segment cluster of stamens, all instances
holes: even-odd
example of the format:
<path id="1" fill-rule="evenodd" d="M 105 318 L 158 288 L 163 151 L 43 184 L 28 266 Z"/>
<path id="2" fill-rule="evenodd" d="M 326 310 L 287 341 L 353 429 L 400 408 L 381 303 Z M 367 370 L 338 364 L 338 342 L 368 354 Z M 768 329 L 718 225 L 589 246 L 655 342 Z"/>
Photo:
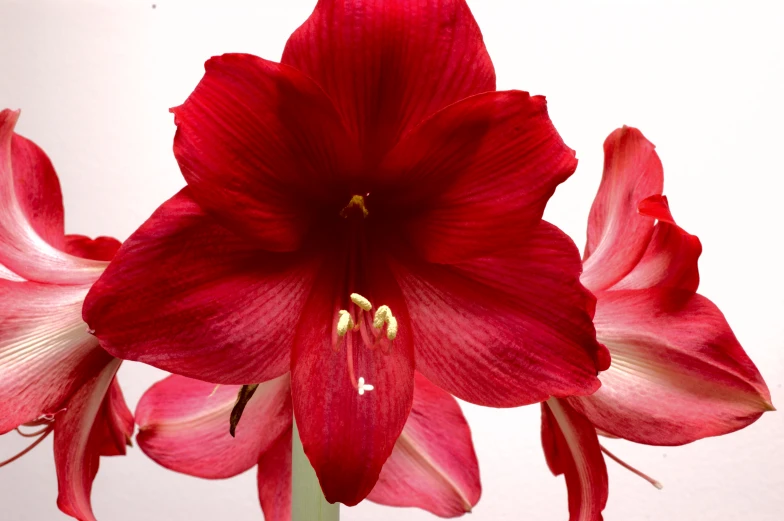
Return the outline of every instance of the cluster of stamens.
<path id="1" fill-rule="evenodd" d="M 386 337 L 390 347 L 398 333 L 398 320 L 392 313 L 391 309 L 386 305 L 379 306 L 373 314 L 373 305 L 368 299 L 357 293 L 352 293 L 349 298 L 358 309 L 356 316 L 346 309 L 339 310 L 336 324 L 337 338 L 335 349 L 339 349 L 345 338 L 347 347 L 346 351 L 349 376 L 352 384 L 360 395 L 373 390 L 374 386 L 365 382 L 364 377 L 354 378 L 353 359 L 353 344 L 348 333 L 358 332 L 369 349 L 376 349 Z M 365 325 L 368 317 L 365 313 L 372 313 L 372 330 Z"/>

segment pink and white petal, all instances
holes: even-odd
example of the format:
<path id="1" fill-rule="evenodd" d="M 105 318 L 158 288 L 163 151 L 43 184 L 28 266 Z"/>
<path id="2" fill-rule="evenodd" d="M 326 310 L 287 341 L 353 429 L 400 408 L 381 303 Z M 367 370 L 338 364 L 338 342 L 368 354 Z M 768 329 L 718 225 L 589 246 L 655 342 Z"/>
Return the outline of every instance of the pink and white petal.
<path id="1" fill-rule="evenodd" d="M 605 161 L 601 183 L 589 216 L 587 241 L 584 257 L 584 271 L 581 281 L 592 291 L 596 292 L 610 287 L 630 272 L 642 257 L 653 233 L 654 219 L 638 215 L 638 204 L 649 196 L 661 194 L 663 187 L 663 171 L 661 162 L 652 143 L 645 138 L 639 130 L 629 127 L 624 127 L 614 131 L 604 142 Z"/>
<path id="2" fill-rule="evenodd" d="M 592 320 L 593 296 L 579 284 L 580 260 L 576 247 L 564 233 L 549 223 L 541 222 L 531 233 L 526 244 L 501 254 L 485 257 L 451 266 L 419 263 L 411 259 L 399 260 L 394 265 L 394 272 L 403 292 L 410 316 L 417 359 L 417 370 L 438 386 L 461 399 L 486 406 L 511 407 L 540 402 L 553 395 L 589 394 L 598 388 L 597 372 L 610 364 L 604 348 L 596 342 Z"/>
<path id="3" fill-rule="evenodd" d="M 410 321 L 400 291 L 386 265 L 385 258 L 370 259 L 367 280 L 372 282 L 372 286 L 349 287 L 345 280 L 336 275 L 348 265 L 345 259 L 340 258 L 325 264 L 312 292 L 297 330 L 292 361 L 292 395 L 295 417 L 304 449 L 317 475 L 327 500 L 353 506 L 366 497 L 373 487 L 403 428 L 412 405 L 414 382 L 414 360 Z M 399 331 L 392 347 L 387 350 L 382 346 L 372 349 L 364 345 L 358 332 L 348 333 L 336 350 L 333 345 L 338 309 L 351 309 L 348 299 L 350 291 L 360 293 L 377 306 L 387 304 L 399 322 Z M 362 378 L 375 389 L 360 396 L 351 377 L 348 362 L 350 348 L 355 379 Z"/>
<path id="4" fill-rule="evenodd" d="M 289 372 L 291 347 L 296 326 L 321 258 L 311 253 L 281 254 L 260 251 L 255 243 L 226 229 L 209 216 L 190 198 L 185 189 L 161 206 L 122 246 L 104 275 L 94 284 L 85 302 L 84 317 L 106 350 L 120 358 L 140 361 L 171 372 L 216 383 L 235 384 L 259 383 Z"/>
<path id="5" fill-rule="evenodd" d="M 335 103 L 351 131 L 358 139 L 368 159 L 379 158 L 407 131 L 435 112 L 470 95 L 495 90 L 495 73 L 477 24 L 464 0 L 380 1 L 347 2 L 343 0 L 320 0 L 311 16 L 290 38 L 283 53 L 282 63 L 295 67 L 316 81 Z"/>
<path id="6" fill-rule="evenodd" d="M 115 375 L 105 396 L 104 402 L 95 423 L 93 428 L 99 454 L 103 456 L 110 456 L 125 455 L 128 446 L 132 445 L 131 441 L 135 427 L 134 418 L 127 405 Z"/>
<path id="7" fill-rule="evenodd" d="M 65 236 L 64 252 L 82 258 L 105 261 L 111 261 L 114 256 L 121 245 L 120 241 L 111 237 L 101 236 L 94 239 L 81 235 L 71 234 Z"/>
<path id="8" fill-rule="evenodd" d="M 336 179 L 351 173 L 353 162 L 359 161 L 359 153 L 353 140 L 348 135 L 333 104 L 314 82 L 295 69 L 245 54 L 228 54 L 207 60 L 204 77 L 183 105 L 173 109 L 177 130 L 174 143 L 174 153 L 194 199 L 220 222 L 253 239 L 261 248 L 272 251 L 294 251 L 301 246 L 311 226 L 314 206 L 332 202 L 332 196 L 342 199 L 345 194 L 333 194 Z"/>
<path id="9" fill-rule="evenodd" d="M 260 457 L 258 464 L 257 482 L 259 498 L 265 521 L 291 521 L 292 453 L 292 432 L 290 428 Z"/>
<path id="10" fill-rule="evenodd" d="M 81 307 L 88 288 L 83 286 L 60 286 L 0 279 L 0 372 L 3 376 L 0 380 L 0 434 L 45 415 L 57 412 L 67 398 L 93 374 L 97 373 L 106 362 L 106 353 L 99 348 L 98 340 L 87 332 L 87 325 L 81 320 Z"/>
<path id="11" fill-rule="evenodd" d="M 399 206 L 411 208 L 403 223 L 408 236 L 422 256 L 430 262 L 451 263 L 486 255 L 508 247 L 511 241 L 524 241 L 529 231 L 539 223 L 546 204 L 556 187 L 573 173 L 577 164 L 574 152 L 565 145 L 549 119 L 544 98 L 519 91 L 507 91 L 476 95 L 447 107 L 416 128 L 399 143 L 382 164 L 381 172 L 387 172 L 393 193 L 388 195 Z"/>
<path id="12" fill-rule="evenodd" d="M 106 363 L 103 369 L 86 381 L 68 401 L 65 410 L 56 416 L 54 431 L 54 451 L 59 491 L 57 503 L 61 511 L 81 521 L 95 521 L 90 500 L 92 485 L 99 467 L 99 457 L 104 444 L 103 434 L 105 428 L 100 421 L 101 411 L 104 406 L 106 397 L 121 362 L 104 353 Z"/>
<path id="13" fill-rule="evenodd" d="M 596 430 L 588 420 L 562 400 L 552 398 L 542 404 L 542 443 L 548 465 L 554 476 L 564 474 L 568 491 L 570 521 L 601 521 L 608 497 L 608 477 Z"/>
<path id="14" fill-rule="evenodd" d="M 674 223 L 665 196 L 652 196 L 641 202 L 639 206 L 640 214 L 658 219 L 652 237 L 644 254 L 633 270 L 612 287 L 613 290 L 630 289 L 643 289 L 655 287 L 680 289 L 695 293 L 699 285 L 698 259 L 702 251 L 701 243 L 697 237 L 689 234 Z"/>
<path id="15" fill-rule="evenodd" d="M 390 457 L 385 464 L 376 485 L 368 496 L 369 500 L 385 505 L 415 507 L 421 508 L 441 517 L 457 517 L 471 511 L 480 498 L 481 490 L 478 464 L 471 438 L 471 432 L 457 402 L 452 396 L 436 387 L 420 374 L 416 373 L 413 407 L 411 413 Z"/>
<path id="16" fill-rule="evenodd" d="M 155 384 L 142 396 L 136 411 L 136 420 L 140 430 L 136 441 L 144 453 L 162 466 L 175 471 L 199 477 L 213 479 L 232 477 L 253 467 L 259 459 L 291 425 L 290 379 L 288 375 L 260 384 L 246 406 L 236 430 L 236 438 L 229 434 L 230 418 L 240 386 L 213 384 L 174 375 Z"/>
<path id="17" fill-rule="evenodd" d="M 595 319 L 597 335 L 612 352 L 612 366 L 600 375 L 602 386 L 593 396 L 570 399 L 571 404 L 590 419 L 600 430 L 635 442 L 656 445 L 679 445 L 709 436 L 725 434 L 747 426 L 772 408 L 768 389 L 757 369 L 742 348 L 719 309 L 706 298 L 686 291 L 653 289 L 634 291 L 614 291 L 600 294 Z"/>
<path id="18" fill-rule="evenodd" d="M 70 256 L 58 249 L 63 244 L 62 219 L 62 207 L 59 183 L 48 159 L 40 148 L 13 133 L 19 115 L 19 111 L 3 110 L 0 114 L 0 264 L 22 278 L 43 282 L 67 284 L 84 284 L 93 282 L 105 267 L 105 263 Z"/>

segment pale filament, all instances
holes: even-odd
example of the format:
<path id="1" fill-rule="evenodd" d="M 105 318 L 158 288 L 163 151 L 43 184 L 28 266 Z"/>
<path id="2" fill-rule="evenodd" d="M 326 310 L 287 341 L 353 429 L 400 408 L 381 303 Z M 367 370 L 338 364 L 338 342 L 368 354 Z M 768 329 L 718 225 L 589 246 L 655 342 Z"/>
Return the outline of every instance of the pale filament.
<path id="1" fill-rule="evenodd" d="M 360 294 L 350 293 L 350 300 L 358 309 L 355 317 L 350 311 L 343 309 L 339 310 L 336 325 L 337 341 L 334 346 L 335 350 L 339 349 L 345 337 L 347 363 L 350 381 L 360 396 L 374 389 L 373 385 L 366 383 L 364 377 L 355 378 L 353 358 L 354 336 L 348 334 L 357 331 L 365 346 L 372 350 L 379 346 L 386 328 L 386 338 L 390 345 L 397 335 L 398 331 L 398 321 L 388 306 L 384 305 L 378 307 L 373 315 L 372 322 L 372 332 L 366 324 L 366 316 L 362 313 L 371 313 L 373 309 L 371 302 Z"/>

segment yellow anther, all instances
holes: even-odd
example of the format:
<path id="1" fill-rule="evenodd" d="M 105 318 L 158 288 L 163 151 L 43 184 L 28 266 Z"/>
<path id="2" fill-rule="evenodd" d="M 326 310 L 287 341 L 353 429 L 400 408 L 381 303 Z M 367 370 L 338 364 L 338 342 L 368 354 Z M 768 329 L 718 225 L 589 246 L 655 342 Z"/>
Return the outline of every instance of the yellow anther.
<path id="1" fill-rule="evenodd" d="M 387 337 L 389 341 L 393 341 L 396 337 L 398 330 L 398 323 L 396 318 L 390 314 L 387 318 Z"/>
<path id="2" fill-rule="evenodd" d="M 370 301 L 361 295 L 353 293 L 349 296 L 353 303 L 365 311 L 371 311 L 372 307 Z"/>
<path id="3" fill-rule="evenodd" d="M 350 314 L 347 310 L 339 310 L 339 316 L 337 326 L 337 331 L 338 337 L 342 337 L 346 335 L 349 329 L 353 328 L 354 326 L 353 320 Z"/>
<path id="4" fill-rule="evenodd" d="M 341 210 L 340 215 L 344 218 L 348 218 L 354 208 L 361 210 L 363 218 L 368 216 L 369 213 L 365 205 L 364 196 L 360 195 L 354 195 L 346 206 Z"/>
<path id="5" fill-rule="evenodd" d="M 386 321 L 387 322 L 388 317 L 391 317 L 392 315 L 390 308 L 386 305 L 382 305 L 376 310 L 373 321 L 373 327 L 377 329 L 381 329 Z"/>

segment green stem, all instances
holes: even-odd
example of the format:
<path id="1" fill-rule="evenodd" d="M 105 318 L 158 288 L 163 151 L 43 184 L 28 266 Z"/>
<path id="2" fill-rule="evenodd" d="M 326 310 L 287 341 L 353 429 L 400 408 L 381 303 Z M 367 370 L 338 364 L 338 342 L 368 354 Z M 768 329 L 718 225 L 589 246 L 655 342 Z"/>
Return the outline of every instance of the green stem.
<path id="1" fill-rule="evenodd" d="M 339 503 L 329 504 L 324 497 L 316 474 L 304 452 L 295 421 L 293 428 L 292 446 L 292 521 L 339 521 Z"/>

